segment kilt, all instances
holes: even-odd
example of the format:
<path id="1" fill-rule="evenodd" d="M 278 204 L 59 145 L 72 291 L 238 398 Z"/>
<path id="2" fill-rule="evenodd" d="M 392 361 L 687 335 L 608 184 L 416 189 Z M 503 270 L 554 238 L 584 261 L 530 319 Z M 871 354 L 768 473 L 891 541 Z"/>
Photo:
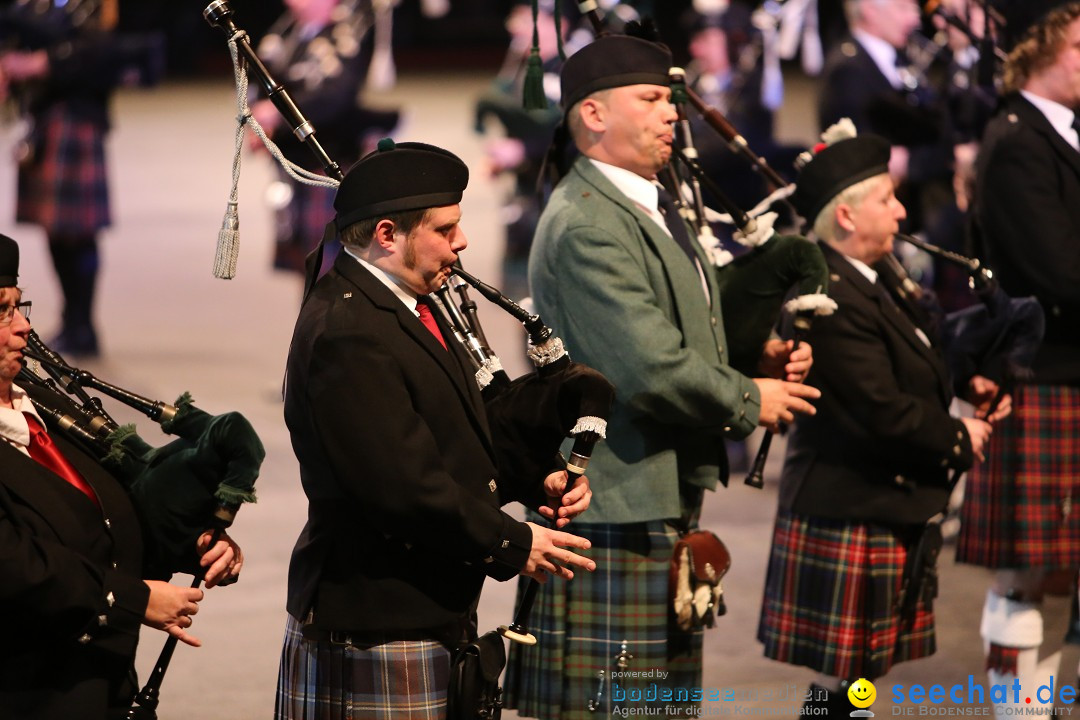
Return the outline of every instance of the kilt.
<path id="1" fill-rule="evenodd" d="M 539 643 L 532 647 L 511 643 L 504 692 L 505 706 L 517 709 L 520 716 L 556 720 L 585 720 L 613 714 L 612 698 L 616 708 L 671 708 L 657 713 L 671 717 L 689 713 L 700 703 L 687 701 L 685 692 L 702 686 L 702 631 L 684 633 L 674 625 L 668 597 L 668 570 L 678 533 L 663 520 L 628 524 L 602 524 L 574 523 L 573 532 L 591 540 L 591 550 L 581 552 L 597 561 L 594 573 L 578 572 L 570 583 L 554 579 L 540 587 L 529 624 Z M 632 657 L 626 672 L 653 673 L 653 677 L 613 677 L 611 672 L 620 672 L 613 661 L 624 639 Z M 589 713 L 588 702 L 597 698 L 599 674 L 605 675 L 601 710 Z M 671 690 L 671 700 L 663 701 L 664 689 Z M 661 678 L 655 671 L 671 673 Z"/>
<path id="2" fill-rule="evenodd" d="M 63 102 L 50 107 L 36 122 L 33 159 L 19 166 L 16 221 L 41 225 L 49 235 L 92 236 L 111 223 L 104 149 L 106 129 L 101 123 L 74 117 Z"/>
<path id="3" fill-rule="evenodd" d="M 307 254 L 317 246 L 324 233 L 325 225 L 336 216 L 333 204 L 336 192 L 333 188 L 306 185 L 285 177 L 292 190 L 292 199 L 275 212 L 276 235 L 273 265 L 275 269 L 288 270 L 303 274 L 305 270 L 304 263 Z M 333 264 L 339 246 L 335 238 L 332 249 L 329 245 L 324 249 L 323 267 L 320 271 L 320 275 Z"/>
<path id="4" fill-rule="evenodd" d="M 893 529 L 874 524 L 801 516 L 780 512 L 775 526 L 758 633 L 766 657 L 786 663 L 805 666 L 841 679 L 875 679 L 884 675 L 896 663 L 932 655 L 936 649 L 933 614 L 920 599 L 913 618 L 904 621 L 897 609 L 908 551 L 907 544 Z"/>
<path id="5" fill-rule="evenodd" d="M 436 640 L 410 641 L 394 641 L 368 647 L 307 640 L 301 636 L 301 624 L 289 615 L 286 628 L 279 672 L 274 720 L 386 720 L 397 717 L 418 720 L 445 720 L 450 667 L 450 651 Z"/>
<path id="6" fill-rule="evenodd" d="M 1080 566 L 1080 491 L 1080 388 L 1064 386 L 1019 385 L 1013 393 L 1013 409 L 1010 416 L 997 424 L 989 444 L 986 461 L 976 466 L 967 476 L 956 556 L 957 561 L 995 569 L 1018 568 L 1074 568 Z"/>

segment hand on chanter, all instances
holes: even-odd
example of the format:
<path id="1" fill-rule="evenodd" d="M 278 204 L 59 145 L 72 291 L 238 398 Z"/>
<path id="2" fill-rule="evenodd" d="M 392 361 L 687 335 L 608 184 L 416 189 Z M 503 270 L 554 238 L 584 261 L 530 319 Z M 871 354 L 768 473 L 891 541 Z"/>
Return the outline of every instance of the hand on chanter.
<path id="1" fill-rule="evenodd" d="M 577 478 L 570 489 L 566 490 L 568 474 L 565 470 L 553 472 L 546 477 L 544 483 L 545 493 L 549 499 L 547 504 L 538 508 L 539 513 L 548 520 L 554 520 L 556 528 L 563 528 L 573 519 L 585 511 L 590 506 L 592 495 L 588 478 L 584 475 Z"/>
<path id="2" fill-rule="evenodd" d="M 588 549 L 592 546 L 588 539 L 560 531 L 547 528 L 531 523 L 526 523 L 532 531 L 532 545 L 528 559 L 520 574 L 530 577 L 542 583 L 547 581 L 549 574 L 569 580 L 575 576 L 569 566 L 575 566 L 592 572 L 596 567 L 595 561 L 578 554 L 567 548 Z"/>

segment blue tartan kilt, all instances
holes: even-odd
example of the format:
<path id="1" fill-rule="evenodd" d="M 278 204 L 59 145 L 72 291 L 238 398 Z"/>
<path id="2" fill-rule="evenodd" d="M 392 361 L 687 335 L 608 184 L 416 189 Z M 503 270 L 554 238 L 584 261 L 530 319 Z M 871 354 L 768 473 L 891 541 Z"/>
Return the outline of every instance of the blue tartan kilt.
<path id="1" fill-rule="evenodd" d="M 687 697 L 689 690 L 702 687 L 702 630 L 686 633 L 675 626 L 670 608 L 668 574 L 677 532 L 663 520 L 619 525 L 574 523 L 573 532 L 592 541 L 591 550 L 581 552 L 597 562 L 596 572 L 576 572 L 573 581 L 551 580 L 540 588 L 528 627 L 538 640 L 534 647 L 511 642 L 504 691 L 505 706 L 517 709 L 520 716 L 556 720 L 589 720 L 612 715 L 613 709 L 660 708 L 659 715 L 673 718 L 691 713 L 700 703 Z M 614 660 L 625 639 L 627 652 L 633 656 L 626 668 L 618 669 Z M 588 704 L 600 694 L 600 708 L 590 713 Z M 622 671 L 642 673 L 637 678 L 612 675 Z M 525 584 L 524 578 L 519 586 L 519 598 Z M 530 521 L 539 521 L 539 516 L 530 514 Z"/>
<path id="2" fill-rule="evenodd" d="M 990 440 L 986 461 L 975 466 L 967 476 L 956 556 L 957 561 L 995 569 L 1016 568 L 1074 568 L 1080 566 L 1080 472 L 1080 388 L 1064 386 L 1019 385 L 1013 393 L 1013 409 L 1011 415 L 998 423 Z"/>
<path id="3" fill-rule="evenodd" d="M 443 644 L 433 640 L 388 642 L 377 645 L 360 647 L 323 641 L 304 640 L 300 623 L 289 615 L 286 628 L 279 671 L 274 720 L 389 720 L 393 718 L 409 718 L 415 720 L 445 720 L 450 671 L 450 652 Z"/>
<path id="4" fill-rule="evenodd" d="M 932 655 L 936 648 L 933 613 L 919 600 L 913 618 L 903 619 L 897 609 L 908 551 L 907 542 L 891 528 L 866 523 L 807 517 L 780 512 L 775 526 L 758 633 L 766 657 L 794 665 L 805 666 L 841 679 L 880 678 L 896 663 Z"/>
<path id="5" fill-rule="evenodd" d="M 49 235 L 91 236 L 111 223 L 104 148 L 106 128 L 98 123 L 73 117 L 65 105 L 61 103 L 54 106 L 38 119 L 34 132 L 34 153 L 31 160 L 19 166 L 16 221 L 40 225 Z"/>

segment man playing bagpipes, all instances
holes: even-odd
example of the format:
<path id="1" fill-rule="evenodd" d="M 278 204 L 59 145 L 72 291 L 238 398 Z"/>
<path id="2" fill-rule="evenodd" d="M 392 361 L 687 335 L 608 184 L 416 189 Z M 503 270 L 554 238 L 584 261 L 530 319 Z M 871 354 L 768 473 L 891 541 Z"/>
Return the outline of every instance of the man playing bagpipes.
<path id="1" fill-rule="evenodd" d="M 1043 595 L 1077 593 L 1076 577 L 1080 563 L 1080 518 L 1075 509 L 1080 493 L 1080 344 L 1076 330 L 1080 319 L 1080 147 L 1076 119 L 1080 104 L 1080 3 L 1069 2 L 1049 12 L 1026 31 L 1008 55 L 1004 80 L 1006 93 L 999 111 L 988 125 L 976 163 L 975 234 L 978 252 L 996 271 L 1001 288 L 1014 297 L 1034 296 L 1045 314 L 1045 337 L 1036 349 L 1026 377 L 1016 377 L 1014 411 L 993 436 L 986 461 L 967 478 L 956 560 L 995 570 L 979 628 L 987 650 L 987 668 L 991 685 L 1019 683 L 1027 693 L 1057 675 L 1061 685 L 1074 680 L 1060 675 L 1053 641 L 1044 637 Z M 1007 702 L 994 702 L 998 713 L 1021 712 L 1025 702 L 1010 695 Z M 1015 12 L 1033 13 L 1042 3 L 1013 3 Z M 1008 22 L 1015 36 L 1024 25 L 1018 17 Z"/>
<path id="2" fill-rule="evenodd" d="M 311 286 L 297 320 L 287 366 L 285 414 L 308 502 L 308 521 L 294 549 L 289 570 L 288 617 L 278 683 L 276 718 L 320 718 L 446 717 L 452 651 L 476 637 L 476 605 L 486 576 L 505 581 L 520 574 L 544 581 L 549 574 L 569 580 L 577 569 L 594 570 L 595 562 L 573 551 L 590 547 L 584 538 L 511 518 L 499 507 L 517 499 L 561 527 L 589 506 L 591 492 L 584 476 L 568 489 L 566 471 L 557 470 L 556 445 L 551 448 L 549 466 L 527 473 L 496 446 L 500 429 L 484 407 L 468 356 L 434 307 L 431 294 L 443 287 L 466 244 L 459 207 L 469 171 L 456 155 L 428 144 L 383 142 L 347 172 L 335 198 L 336 223 L 343 249 L 330 272 L 314 283 L 315 263 L 308 269 Z"/>
<path id="3" fill-rule="evenodd" d="M 136 690 L 133 663 L 141 624 L 156 628 L 194 647 L 201 642 L 187 632 L 203 598 L 202 590 L 169 584 L 144 570 L 144 527 L 129 494 L 131 478 L 104 468 L 98 459 L 63 435 L 52 422 L 48 410 L 66 411 L 67 399 L 39 386 L 22 388 L 13 381 L 23 368 L 30 329 L 29 306 L 17 285 L 19 249 L 15 241 L 0 234 L 0 448 L 0 634 L 4 639 L 0 658 L 0 713 L 5 718 L 44 720 L 101 720 L 124 715 Z M 166 569 L 197 572 L 210 588 L 237 577 L 243 560 L 239 549 L 226 534 L 211 544 L 211 534 L 195 532 L 176 561 L 185 566 Z"/>
<path id="4" fill-rule="evenodd" d="M 670 53 L 665 46 L 636 37 L 605 35 L 567 59 L 561 74 L 564 129 L 582 154 L 556 188 L 542 215 L 529 261 L 529 282 L 538 311 L 553 320 L 577 360 L 602 372 L 617 387 L 607 438 L 590 461 L 594 495 L 588 523 L 576 526 L 590 541 L 600 571 L 563 585 L 542 587 L 536 606 L 537 647 L 512 646 L 507 678 L 508 705 L 525 717 L 590 718 L 590 703 L 609 715 L 616 692 L 642 691 L 649 681 L 620 680 L 618 689 L 611 685 L 612 660 L 624 644 L 630 671 L 670 673 L 661 685 L 672 691 L 701 686 L 702 632 L 680 630 L 670 618 L 668 571 L 678 533 L 696 525 L 705 490 L 728 478 L 723 438 L 743 438 L 759 425 L 770 426 L 814 410 L 808 401 L 819 393 L 798 383 L 812 364 L 809 345 L 792 354 L 790 343 L 770 342 L 766 360 L 772 377 L 750 378 L 730 368 L 716 278 L 707 256 L 666 195 L 659 195 L 653 181 L 670 159 L 675 115 L 669 85 Z M 650 707 L 691 712 L 696 701 L 654 699 Z"/>
<path id="5" fill-rule="evenodd" d="M 984 419 L 951 417 L 952 383 L 941 349 L 902 299 L 886 258 L 905 213 L 888 172 L 889 142 L 872 134 L 856 137 L 849 121 L 847 133 L 834 126 L 825 134 L 827 144 L 801 170 L 791 202 L 812 223 L 830 270 L 829 296 L 839 305 L 834 314 L 816 319 L 808 334 L 817 359 L 807 382 L 822 391 L 816 416 L 797 418 L 788 442 L 758 635 L 767 657 L 820 672 L 809 706 L 826 706 L 833 717 L 852 712 L 844 684 L 863 678 L 876 681 L 896 663 L 928 656 L 935 651 L 932 599 L 936 596 L 936 558 L 942 535 L 926 522 L 946 506 L 953 472 L 965 470 L 982 455 L 992 428 Z M 997 388 L 987 379 L 972 384 L 968 399 L 985 411 Z M 1007 414 L 1004 404 L 994 418 Z"/>

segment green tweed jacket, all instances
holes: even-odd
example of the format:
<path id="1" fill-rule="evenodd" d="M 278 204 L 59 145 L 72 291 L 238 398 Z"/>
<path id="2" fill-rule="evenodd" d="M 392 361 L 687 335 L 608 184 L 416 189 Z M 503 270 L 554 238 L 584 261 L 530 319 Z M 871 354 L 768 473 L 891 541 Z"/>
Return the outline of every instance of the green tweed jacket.
<path id="1" fill-rule="evenodd" d="M 587 471 L 595 494 L 584 522 L 621 523 L 672 518 L 680 516 L 679 485 L 684 483 L 714 490 L 718 479 L 726 482 L 727 466 L 722 437 L 743 438 L 757 425 L 761 398 L 753 381 L 728 366 L 719 296 L 707 257 L 696 248 L 709 285 L 710 306 L 696 270 L 673 239 L 611 183 L 587 158 L 581 157 L 556 188 L 540 219 L 529 261 L 529 282 L 537 311 L 563 339 L 572 358 L 602 371 L 617 387 L 606 440 L 598 444 Z"/>

